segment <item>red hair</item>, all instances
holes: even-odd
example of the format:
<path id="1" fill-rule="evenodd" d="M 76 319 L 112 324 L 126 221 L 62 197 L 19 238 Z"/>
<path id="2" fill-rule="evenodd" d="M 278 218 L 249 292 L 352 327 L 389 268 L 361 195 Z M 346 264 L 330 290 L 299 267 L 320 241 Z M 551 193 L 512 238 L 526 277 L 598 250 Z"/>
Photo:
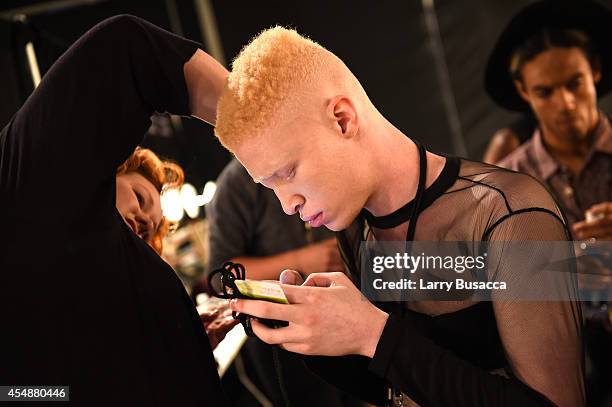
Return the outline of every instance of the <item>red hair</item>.
<path id="1" fill-rule="evenodd" d="M 118 167 L 116 174 L 120 175 L 132 172 L 136 172 L 144 177 L 154 185 L 157 191 L 161 194 L 165 189 L 172 188 L 178 188 L 184 183 L 184 173 L 181 167 L 177 164 L 167 161 L 163 161 L 152 151 L 145 148 L 138 147 L 124 163 Z M 152 238 L 147 243 L 160 255 L 162 251 L 162 241 L 170 229 L 171 224 L 164 216 L 159 226 Z"/>

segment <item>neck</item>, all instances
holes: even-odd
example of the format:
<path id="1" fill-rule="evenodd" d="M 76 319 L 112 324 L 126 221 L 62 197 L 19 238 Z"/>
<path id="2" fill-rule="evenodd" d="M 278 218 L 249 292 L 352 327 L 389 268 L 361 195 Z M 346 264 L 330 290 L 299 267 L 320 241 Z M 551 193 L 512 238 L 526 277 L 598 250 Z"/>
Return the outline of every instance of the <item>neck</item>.
<path id="1" fill-rule="evenodd" d="M 570 157 L 586 157 L 590 149 L 593 139 L 594 133 L 599 124 L 599 112 L 594 113 L 598 119 L 594 121 L 594 125 L 590 128 L 585 136 L 572 138 L 564 137 L 558 137 L 553 133 L 545 128 L 542 128 L 542 137 L 550 154 L 557 158 Z"/>
<path id="2" fill-rule="evenodd" d="M 374 174 L 372 191 L 364 207 L 375 216 L 384 216 L 400 208 L 415 197 L 417 190 L 420 170 L 418 149 L 415 143 L 390 123 L 385 120 L 380 125 L 375 127 L 374 131 L 370 132 L 368 139 L 372 141 L 370 148 L 372 153 Z M 445 165 L 445 158 L 428 152 L 426 153 L 427 167 L 426 187 L 432 184 L 439 175 Z"/>

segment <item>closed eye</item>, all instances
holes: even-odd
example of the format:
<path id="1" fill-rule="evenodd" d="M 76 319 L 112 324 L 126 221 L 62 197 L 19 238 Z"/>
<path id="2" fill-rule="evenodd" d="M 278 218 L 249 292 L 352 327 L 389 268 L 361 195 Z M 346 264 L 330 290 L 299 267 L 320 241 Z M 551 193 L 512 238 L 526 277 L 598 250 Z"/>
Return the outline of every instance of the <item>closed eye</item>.
<path id="1" fill-rule="evenodd" d="M 135 194 L 137 198 L 139 205 L 142 207 L 144 203 L 144 198 L 142 194 L 136 190 L 135 189 Z"/>
<path id="2" fill-rule="evenodd" d="M 548 98 L 552 93 L 552 89 L 548 88 L 541 87 L 537 88 L 536 88 L 534 92 L 540 98 Z"/>

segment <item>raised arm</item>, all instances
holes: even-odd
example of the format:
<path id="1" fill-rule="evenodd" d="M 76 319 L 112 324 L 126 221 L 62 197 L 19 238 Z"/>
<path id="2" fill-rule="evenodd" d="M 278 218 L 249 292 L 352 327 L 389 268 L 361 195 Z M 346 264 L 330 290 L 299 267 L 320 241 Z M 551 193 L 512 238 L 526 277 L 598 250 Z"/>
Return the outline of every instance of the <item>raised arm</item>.
<path id="1" fill-rule="evenodd" d="M 124 15 L 105 20 L 83 35 L 49 70 L 38 87 L 0 135 L 0 197 L 14 215 L 51 220 L 64 224 L 85 219 L 98 209 L 114 208 L 114 201 L 107 192 L 114 189 L 115 170 L 141 141 L 150 123 L 149 117 L 155 111 L 186 115 L 193 114 L 214 123 L 214 108 L 217 96 L 225 80 L 226 70 L 197 48 L 198 44 L 177 36 L 136 17 Z M 45 199 L 46 213 L 40 211 L 40 199 Z"/>
<path id="2" fill-rule="evenodd" d="M 213 57 L 198 49 L 184 66 L 184 73 L 189 95 L 189 103 L 191 115 L 209 123 L 214 125 L 216 121 L 216 111 L 217 103 L 228 75 L 228 71 L 217 61 Z"/>

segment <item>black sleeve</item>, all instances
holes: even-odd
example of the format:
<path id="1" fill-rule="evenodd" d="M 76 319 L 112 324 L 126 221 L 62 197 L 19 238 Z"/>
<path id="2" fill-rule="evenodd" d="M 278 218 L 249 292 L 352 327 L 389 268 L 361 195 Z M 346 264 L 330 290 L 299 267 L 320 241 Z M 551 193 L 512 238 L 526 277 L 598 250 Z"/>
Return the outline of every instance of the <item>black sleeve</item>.
<path id="1" fill-rule="evenodd" d="M 425 406 L 445 405 L 466 406 L 547 406 L 553 405 L 543 396 L 520 381 L 492 374 L 459 358 L 451 352 L 437 345 L 427 337 L 419 333 L 408 312 L 404 318 L 391 314 L 381 336 L 376 353 L 368 368 L 377 375 L 386 378 L 394 387 L 399 389 L 420 405 Z"/>
<path id="2" fill-rule="evenodd" d="M 338 357 L 316 356 L 302 356 L 308 368 L 326 381 L 339 389 L 371 404 L 378 406 L 386 404 L 388 384 L 386 380 L 368 370 L 370 359 L 362 356 L 351 355 Z"/>
<path id="3" fill-rule="evenodd" d="M 509 378 L 491 373 L 460 358 L 450 351 L 439 346 L 419 331 L 410 311 L 402 317 L 390 315 L 369 368 L 373 372 L 386 379 L 422 406 L 441 405 L 470 406 L 542 406 L 559 405 L 578 406 L 584 404 L 584 386 L 582 379 L 580 325 L 581 320 L 577 302 L 569 301 L 493 301 L 496 321 L 510 370 L 513 377 Z M 561 241 L 567 238 L 562 222 L 548 213 L 540 211 L 512 215 L 499 224 L 491 234 L 491 239 L 502 242 L 513 240 L 546 240 Z M 517 275 L 532 255 L 518 258 L 514 256 L 499 261 L 503 266 L 502 273 Z M 573 289 L 573 282 L 568 280 L 568 285 L 559 289 Z M 519 274 L 519 278 L 530 278 Z"/>
<path id="4" fill-rule="evenodd" d="M 209 252 L 208 269 L 212 270 L 218 267 L 226 261 L 236 257 L 249 255 L 251 243 L 255 235 L 258 220 L 257 213 L 257 206 L 261 201 L 258 196 L 259 185 L 255 184 L 247 172 L 237 160 L 232 160 L 221 173 L 217 181 L 217 188 L 213 199 L 206 207 L 207 217 L 209 221 Z"/>
<path id="5" fill-rule="evenodd" d="M 100 210 L 114 209 L 114 189 L 115 171 L 141 141 L 150 123 L 149 116 L 156 111 L 186 115 L 190 114 L 188 96 L 182 67 L 198 48 L 197 44 L 179 37 L 136 17 L 121 15 L 103 21 L 85 34 L 52 66 L 36 89 L 0 135 L 0 196 L 15 217 L 26 219 L 54 219 L 59 224 L 68 226 L 85 219 L 92 219 Z M 41 198 L 45 203 L 45 213 L 39 211 Z"/>

